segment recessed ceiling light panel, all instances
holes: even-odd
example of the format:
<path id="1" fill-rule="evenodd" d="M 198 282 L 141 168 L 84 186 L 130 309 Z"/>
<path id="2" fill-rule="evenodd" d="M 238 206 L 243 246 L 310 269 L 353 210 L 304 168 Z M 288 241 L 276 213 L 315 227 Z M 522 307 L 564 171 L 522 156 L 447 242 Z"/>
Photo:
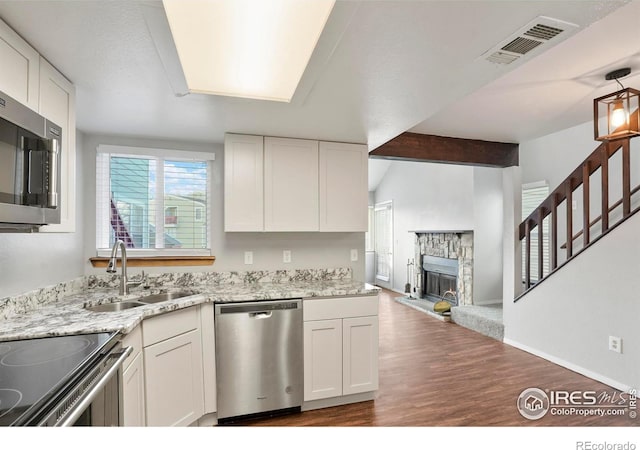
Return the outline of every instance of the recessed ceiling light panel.
<path id="1" fill-rule="evenodd" d="M 289 102 L 292 98 L 335 2 L 330 0 L 162 0 L 189 90 L 192 92 Z"/>

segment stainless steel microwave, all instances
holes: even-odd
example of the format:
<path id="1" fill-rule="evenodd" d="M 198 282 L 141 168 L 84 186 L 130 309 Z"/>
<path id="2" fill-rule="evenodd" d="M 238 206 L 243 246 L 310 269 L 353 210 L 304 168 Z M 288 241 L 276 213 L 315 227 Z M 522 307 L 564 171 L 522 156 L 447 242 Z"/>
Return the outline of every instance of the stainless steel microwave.
<path id="1" fill-rule="evenodd" d="M 61 215 L 59 202 L 60 194 L 59 190 L 62 132 L 61 128 L 0 91 L 0 232 L 29 232 L 38 231 L 39 227 L 46 224 L 59 224 Z"/>

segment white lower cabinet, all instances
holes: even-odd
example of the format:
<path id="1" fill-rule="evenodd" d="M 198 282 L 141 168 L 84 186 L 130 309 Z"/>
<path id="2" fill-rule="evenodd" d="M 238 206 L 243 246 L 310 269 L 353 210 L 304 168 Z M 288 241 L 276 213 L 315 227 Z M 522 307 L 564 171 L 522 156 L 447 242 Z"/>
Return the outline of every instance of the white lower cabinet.
<path id="1" fill-rule="evenodd" d="M 329 299 L 315 299 L 305 300 L 303 311 L 304 317 L 304 401 L 310 401 L 374 391 L 378 389 L 378 296 L 364 296 L 360 297 Z"/>
<path id="2" fill-rule="evenodd" d="M 343 328 L 342 319 L 304 322 L 304 401 L 314 400 L 342 395 L 343 363 L 342 354 L 343 336 L 342 338 Z"/>
<path id="3" fill-rule="evenodd" d="M 198 306 L 188 308 L 147 319 L 143 323 L 144 366 L 146 402 L 146 426 L 187 426 L 200 419 L 204 412 L 203 365 L 201 333 Z"/>
<path id="4" fill-rule="evenodd" d="M 378 316 L 369 316 L 367 317 L 345 318 L 342 322 L 342 334 L 343 338 L 342 345 L 343 373 L 342 386 L 344 395 L 378 390 Z"/>
<path id="5" fill-rule="evenodd" d="M 123 372 L 122 377 L 122 394 L 121 417 L 121 426 L 127 426 L 140 427 L 146 425 L 145 412 L 145 402 L 144 385 L 145 381 L 144 376 L 143 355 L 140 351 L 130 364 Z"/>
<path id="6" fill-rule="evenodd" d="M 203 414 L 202 355 L 200 341 L 200 330 L 188 332 L 145 348 L 144 353 L 146 380 L 146 412 L 148 426 L 187 426 L 199 419 Z"/>

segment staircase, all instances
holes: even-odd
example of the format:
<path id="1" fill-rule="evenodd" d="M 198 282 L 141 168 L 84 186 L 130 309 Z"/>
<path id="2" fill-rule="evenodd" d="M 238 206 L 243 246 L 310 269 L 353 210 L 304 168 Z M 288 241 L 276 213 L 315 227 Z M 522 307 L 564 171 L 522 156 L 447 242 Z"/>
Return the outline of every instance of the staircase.
<path id="1" fill-rule="evenodd" d="M 518 300 L 585 250 L 640 210 L 634 195 L 640 191 L 640 185 L 631 189 L 632 175 L 640 176 L 632 173 L 630 145 L 630 136 L 625 138 L 602 142 L 521 224 L 519 228 L 519 239 L 523 243 L 524 265 L 524 292 L 515 299 Z M 531 258 L 532 234 L 537 231 L 537 262 L 535 275 L 531 270 L 532 262 Z M 615 170 L 620 171 L 620 177 L 611 177 L 622 180 L 621 186 L 610 184 L 610 173 Z M 549 248 L 546 253 L 543 245 L 545 240 L 545 228 L 548 234 Z M 549 258 L 549 272 L 544 274 L 544 258 Z M 612 196 L 619 196 L 617 201 L 609 202 Z M 596 218 L 591 217 L 599 212 Z"/>

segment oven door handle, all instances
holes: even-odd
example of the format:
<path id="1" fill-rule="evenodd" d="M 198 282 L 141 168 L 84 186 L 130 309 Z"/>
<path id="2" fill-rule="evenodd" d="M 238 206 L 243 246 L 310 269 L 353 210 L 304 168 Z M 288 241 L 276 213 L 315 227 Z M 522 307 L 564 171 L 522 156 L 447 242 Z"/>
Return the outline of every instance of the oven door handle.
<path id="1" fill-rule="evenodd" d="M 127 347 L 119 352 L 116 352 L 108 356 L 109 359 L 117 359 L 92 388 L 77 405 L 74 405 L 73 409 L 66 414 L 63 420 L 56 424 L 56 426 L 64 427 L 73 425 L 75 422 L 90 405 L 103 388 L 118 371 L 126 359 L 134 349 L 131 347 Z M 80 384 L 85 381 L 83 379 Z"/>

